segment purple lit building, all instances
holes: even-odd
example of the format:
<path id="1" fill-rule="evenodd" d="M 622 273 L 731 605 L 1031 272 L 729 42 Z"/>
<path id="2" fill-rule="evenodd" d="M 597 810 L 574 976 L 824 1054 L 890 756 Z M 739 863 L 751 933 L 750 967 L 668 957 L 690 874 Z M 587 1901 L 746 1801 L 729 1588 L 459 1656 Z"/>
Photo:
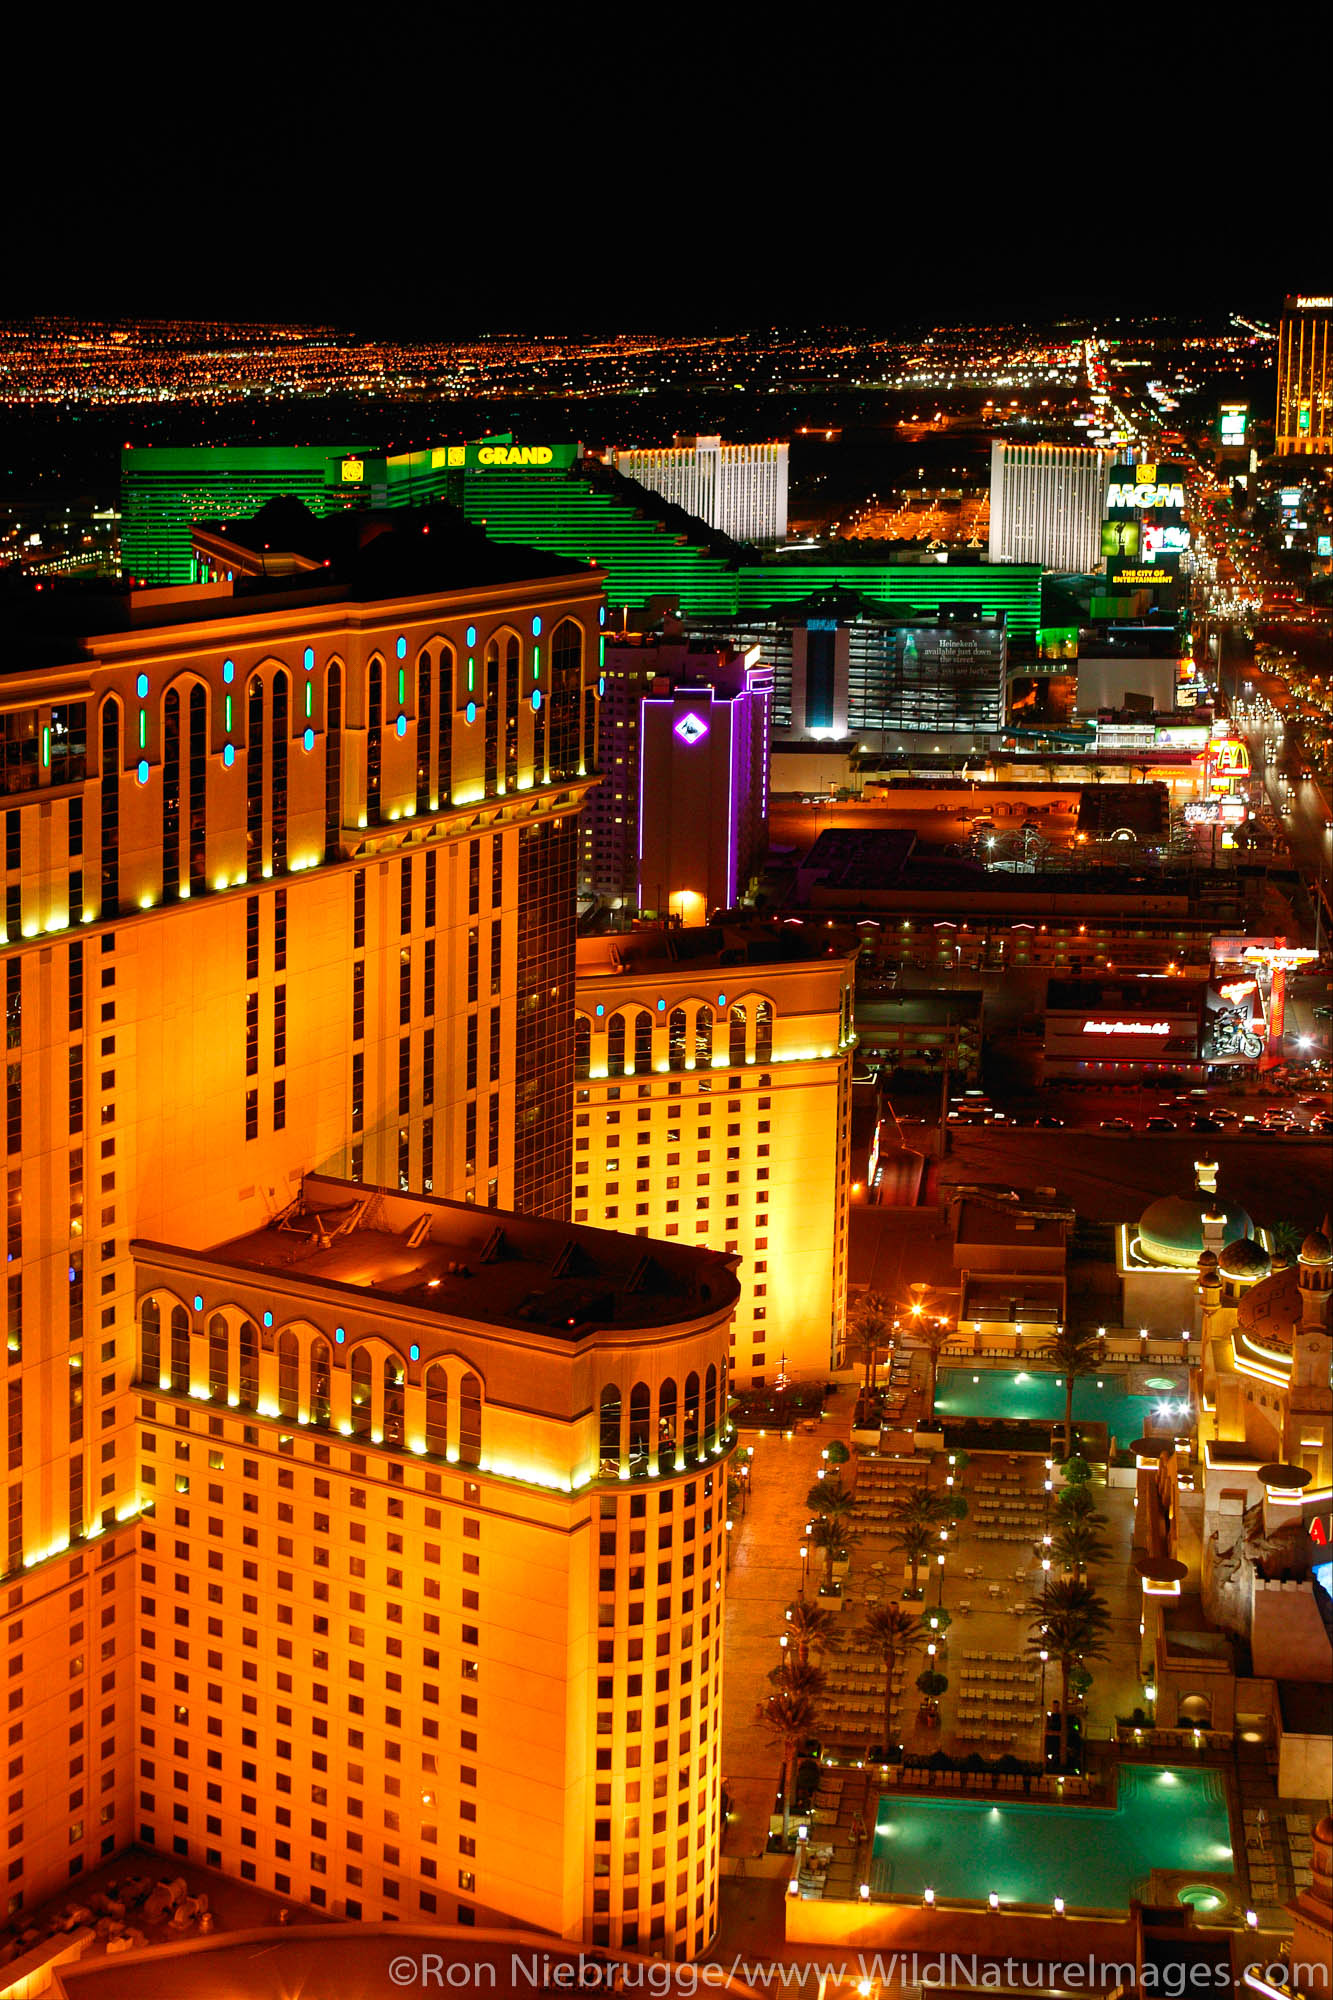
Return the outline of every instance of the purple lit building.
<path id="1" fill-rule="evenodd" d="M 772 669 L 752 649 L 744 655 L 651 635 L 606 645 L 605 690 L 600 706 L 599 753 L 603 778 L 584 813 L 582 891 L 611 908 L 698 923 L 744 896 L 765 852 Z"/>

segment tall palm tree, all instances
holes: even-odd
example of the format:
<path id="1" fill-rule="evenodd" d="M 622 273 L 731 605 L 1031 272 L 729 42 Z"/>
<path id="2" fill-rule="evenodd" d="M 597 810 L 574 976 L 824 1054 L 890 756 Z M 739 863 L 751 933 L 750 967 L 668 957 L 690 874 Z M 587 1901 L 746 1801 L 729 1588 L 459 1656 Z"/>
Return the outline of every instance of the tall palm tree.
<path id="1" fill-rule="evenodd" d="M 834 1650 L 839 1642 L 840 1635 L 834 1614 L 804 1599 L 800 1599 L 787 1610 L 787 1635 L 792 1643 L 796 1659 L 803 1665 L 808 1663 L 811 1646 L 825 1652 Z"/>
<path id="2" fill-rule="evenodd" d="M 843 1520 L 852 1514 L 855 1506 L 855 1496 L 842 1482 L 840 1478 L 816 1480 L 807 1492 L 805 1505 L 818 1516 Z"/>
<path id="3" fill-rule="evenodd" d="M 1110 1553 L 1110 1544 L 1102 1531 L 1105 1524 L 1102 1516 L 1093 1513 L 1081 1516 L 1071 1516 L 1060 1523 L 1053 1544 L 1053 1552 L 1065 1567 L 1073 1569 L 1080 1579 L 1090 1565 L 1104 1561 Z"/>
<path id="4" fill-rule="evenodd" d="M 928 1527 L 936 1527 L 943 1517 L 945 1506 L 944 1496 L 923 1483 L 913 1487 L 893 1503 L 891 1510 L 892 1521 L 895 1526 L 918 1524 Z"/>
<path id="5" fill-rule="evenodd" d="M 884 1669 L 884 1691 L 883 1740 L 886 1756 L 893 1737 L 893 1678 L 899 1660 L 906 1657 L 921 1641 L 923 1628 L 920 1620 L 896 1603 L 876 1608 L 869 1615 L 857 1634 L 859 1644 L 878 1653 Z"/>
<path id="6" fill-rule="evenodd" d="M 833 1585 L 833 1563 L 839 1552 L 844 1551 L 857 1539 L 845 1518 L 821 1517 L 814 1523 L 810 1538 L 811 1544 L 822 1552 L 825 1565 L 825 1584 L 831 1593 Z"/>
<path id="7" fill-rule="evenodd" d="M 954 1329 L 948 1320 L 922 1319 L 912 1321 L 912 1332 L 916 1342 L 927 1351 L 929 1366 L 927 1414 L 933 1416 L 940 1358 L 945 1347 L 954 1336 Z"/>
<path id="8" fill-rule="evenodd" d="M 1099 1346 L 1094 1334 L 1063 1324 L 1043 1345 L 1038 1353 L 1055 1369 L 1063 1371 L 1065 1382 L 1065 1454 L 1067 1458 L 1073 1454 L 1073 1405 L 1075 1385 L 1079 1378 L 1094 1373 L 1100 1363 Z"/>
<path id="9" fill-rule="evenodd" d="M 867 1391 L 871 1387 L 873 1372 L 889 1343 L 892 1330 L 892 1314 L 887 1300 L 878 1291 L 867 1291 L 861 1295 L 850 1308 L 847 1317 L 847 1339 L 849 1352 L 853 1360 L 864 1364 L 864 1386 Z"/>
<path id="10" fill-rule="evenodd" d="M 896 1528 L 889 1540 L 890 1547 L 904 1556 L 910 1565 L 911 1575 L 911 1591 L 916 1595 L 920 1564 L 927 1554 L 935 1548 L 938 1540 L 938 1532 L 919 1521 L 907 1521 Z"/>
<path id="11" fill-rule="evenodd" d="M 1062 1769 L 1068 1760 L 1068 1731 L 1071 1677 L 1084 1660 L 1106 1658 L 1105 1637 L 1111 1623 L 1109 1607 L 1092 1586 L 1080 1579 L 1063 1579 L 1049 1585 L 1043 1595 L 1030 1600 L 1027 1609 L 1034 1625 L 1027 1644 L 1028 1655 L 1039 1656 L 1044 1651 L 1058 1662 L 1061 1679 L 1061 1708 L 1059 1749 L 1059 1761 Z"/>
<path id="12" fill-rule="evenodd" d="M 779 1690 L 757 1705 L 755 1719 L 781 1750 L 783 1761 L 783 1833 L 785 1842 L 789 1832 L 796 1762 L 800 1746 L 815 1730 L 818 1720 L 818 1711 L 809 1696 L 802 1693 Z"/>
<path id="13" fill-rule="evenodd" d="M 827 1690 L 827 1678 L 823 1671 L 812 1664 L 785 1655 L 768 1676 L 771 1685 L 780 1693 L 803 1696 L 815 1704 Z"/>

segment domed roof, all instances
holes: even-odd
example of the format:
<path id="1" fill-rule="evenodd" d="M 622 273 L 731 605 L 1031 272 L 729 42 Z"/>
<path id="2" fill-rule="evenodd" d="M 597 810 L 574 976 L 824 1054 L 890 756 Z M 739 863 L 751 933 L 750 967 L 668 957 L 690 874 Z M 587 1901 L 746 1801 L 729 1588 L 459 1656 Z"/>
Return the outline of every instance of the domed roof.
<path id="1" fill-rule="evenodd" d="M 1198 1267 L 1201 1272 L 1210 1272 L 1216 1269 L 1219 1261 L 1217 1255 L 1210 1249 L 1206 1249 L 1201 1254 L 1198 1260 Z"/>
<path id="2" fill-rule="evenodd" d="M 1137 1226 L 1141 1255 L 1153 1262 L 1182 1270 L 1196 1270 L 1204 1242 L 1203 1221 L 1205 1215 L 1222 1217 L 1224 1241 L 1250 1236 L 1253 1232 L 1253 1223 L 1244 1209 L 1229 1205 L 1224 1211 L 1215 1197 L 1196 1193 L 1188 1196 L 1172 1195 L 1159 1198 L 1144 1211 Z"/>
<path id="3" fill-rule="evenodd" d="M 1299 1253 L 1300 1263 L 1325 1265 L 1333 1261 L 1333 1249 L 1327 1236 L 1321 1231 L 1313 1231 L 1304 1240 Z"/>
<path id="4" fill-rule="evenodd" d="M 1271 1269 L 1270 1255 L 1255 1238 L 1243 1237 L 1226 1245 L 1219 1260 L 1220 1269 L 1228 1276 L 1252 1281 L 1268 1275 Z"/>

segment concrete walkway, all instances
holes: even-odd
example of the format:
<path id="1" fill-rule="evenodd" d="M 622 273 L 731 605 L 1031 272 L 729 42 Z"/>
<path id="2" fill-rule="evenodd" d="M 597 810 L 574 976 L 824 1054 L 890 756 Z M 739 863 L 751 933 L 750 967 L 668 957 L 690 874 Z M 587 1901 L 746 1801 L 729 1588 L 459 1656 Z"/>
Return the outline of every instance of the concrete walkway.
<path id="1" fill-rule="evenodd" d="M 753 1446 L 751 1489 L 746 1513 L 736 1518 L 727 1595 L 722 1737 L 722 1770 L 732 1808 L 723 1844 L 724 1856 L 756 1857 L 764 1853 L 781 1774 L 781 1750 L 755 1721 L 755 1708 L 772 1692 L 767 1676 L 780 1660 L 779 1636 L 784 1629 L 786 1608 L 798 1595 L 802 1578 L 799 1550 L 809 1513 L 804 1499 L 822 1464 L 822 1450 L 835 1439 L 848 1440 L 855 1393 L 839 1389 L 826 1403 L 824 1419 L 812 1434 L 798 1427 L 792 1437 L 771 1431 L 742 1433 L 741 1453 Z M 820 1579 L 816 1573 L 806 1583 L 813 1595 Z"/>

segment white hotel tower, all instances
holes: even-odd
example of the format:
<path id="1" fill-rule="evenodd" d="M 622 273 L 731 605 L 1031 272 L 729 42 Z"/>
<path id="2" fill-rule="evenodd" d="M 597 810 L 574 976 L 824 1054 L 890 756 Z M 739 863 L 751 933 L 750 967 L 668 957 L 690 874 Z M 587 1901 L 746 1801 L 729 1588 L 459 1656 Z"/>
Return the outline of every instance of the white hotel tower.
<path id="1" fill-rule="evenodd" d="M 725 445 L 718 436 L 677 436 L 673 448 L 617 449 L 610 455 L 617 471 L 737 541 L 760 542 L 779 540 L 787 534 L 788 444 L 775 442 L 740 445 Z"/>
<path id="2" fill-rule="evenodd" d="M 1112 452 L 1095 447 L 1036 443 L 1011 444 L 996 439 L 992 443 L 990 502 L 989 561 L 1039 563 L 1046 569 L 1088 572 L 1101 561 L 1100 532 Z"/>

